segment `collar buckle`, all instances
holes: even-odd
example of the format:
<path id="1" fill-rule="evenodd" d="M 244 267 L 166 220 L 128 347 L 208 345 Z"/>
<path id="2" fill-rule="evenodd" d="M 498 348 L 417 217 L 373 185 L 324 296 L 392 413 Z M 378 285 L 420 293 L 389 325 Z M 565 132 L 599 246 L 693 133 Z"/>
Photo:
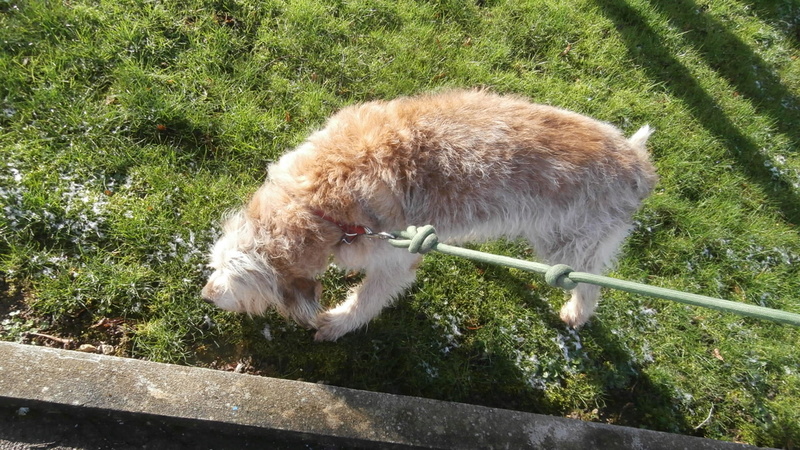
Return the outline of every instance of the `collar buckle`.
<path id="1" fill-rule="evenodd" d="M 392 234 L 385 232 L 375 232 L 369 227 L 359 225 L 347 224 L 337 221 L 323 212 L 315 209 L 314 214 L 323 219 L 338 226 L 342 230 L 343 235 L 340 241 L 348 245 L 353 243 L 358 236 L 364 236 L 370 238 L 374 238 L 382 240 L 394 239 L 397 237 Z"/>

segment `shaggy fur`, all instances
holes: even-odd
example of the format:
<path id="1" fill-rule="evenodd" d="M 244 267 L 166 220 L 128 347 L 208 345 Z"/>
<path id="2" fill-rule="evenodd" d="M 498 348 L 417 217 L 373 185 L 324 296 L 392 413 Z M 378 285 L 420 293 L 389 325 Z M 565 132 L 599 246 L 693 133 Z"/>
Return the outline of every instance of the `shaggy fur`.
<path id="1" fill-rule="evenodd" d="M 644 146 L 651 131 L 646 125 L 628 140 L 614 126 L 568 111 L 482 91 L 457 91 L 349 106 L 332 117 L 324 128 L 269 167 L 269 176 L 245 208 L 226 219 L 224 234 L 212 249 L 210 266 L 215 269 L 201 295 L 223 309 L 262 315 L 270 307 L 306 326 L 316 328 L 317 340 L 333 340 L 366 324 L 412 283 L 421 257 L 395 248 L 383 241 L 359 237 L 351 244 L 342 243 L 342 229 L 333 222 L 366 226 L 379 232 L 403 229 L 408 225 L 434 224 L 440 239 L 450 242 L 483 241 L 501 237 L 526 238 L 538 256 L 551 263 L 565 263 L 582 272 L 601 273 L 609 264 L 630 228 L 631 216 L 654 187 L 657 177 Z M 326 270 L 331 254 L 338 266 L 365 272 L 364 281 L 338 306 L 323 312 L 318 301 L 322 287 L 316 277 Z M 561 318 L 573 328 L 584 324 L 595 311 L 600 288 L 580 283 L 561 311 Z"/>

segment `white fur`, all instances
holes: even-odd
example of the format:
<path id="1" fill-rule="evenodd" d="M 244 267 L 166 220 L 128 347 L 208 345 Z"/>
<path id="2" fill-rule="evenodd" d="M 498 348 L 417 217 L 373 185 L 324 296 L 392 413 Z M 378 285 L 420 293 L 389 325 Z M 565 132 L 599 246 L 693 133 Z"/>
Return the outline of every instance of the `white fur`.
<path id="1" fill-rule="evenodd" d="M 566 263 L 576 270 L 599 274 L 612 263 L 617 249 L 630 230 L 631 217 L 658 179 L 644 146 L 653 129 L 645 125 L 628 140 L 613 126 L 571 112 L 480 91 L 459 91 L 352 106 L 335 115 L 325 127 L 269 168 L 269 177 L 242 211 L 229 218 L 210 258 L 214 269 L 202 297 L 224 309 L 259 315 L 269 308 L 317 330 L 318 340 L 333 340 L 366 324 L 412 283 L 421 258 L 377 240 L 358 238 L 350 245 L 341 242 L 342 230 L 335 222 L 365 226 L 378 231 L 400 230 L 409 225 L 434 225 L 440 238 L 452 242 L 482 241 L 502 237 L 527 239 L 539 257 L 550 263 Z M 364 272 L 364 280 L 341 304 L 327 311 L 319 311 L 320 284 L 316 279 L 327 267 L 331 254 L 339 266 Z M 561 311 L 561 319 L 574 328 L 586 323 L 597 307 L 599 287 L 579 284 Z"/>

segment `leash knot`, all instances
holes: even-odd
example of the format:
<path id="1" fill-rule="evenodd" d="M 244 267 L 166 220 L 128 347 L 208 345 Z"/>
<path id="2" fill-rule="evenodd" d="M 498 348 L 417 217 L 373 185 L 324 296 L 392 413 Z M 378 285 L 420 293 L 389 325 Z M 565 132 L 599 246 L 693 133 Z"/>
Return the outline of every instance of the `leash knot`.
<path id="1" fill-rule="evenodd" d="M 408 250 L 411 253 L 425 254 L 434 249 L 438 243 L 438 237 L 435 233 L 434 227 L 430 225 L 426 225 L 419 228 L 412 226 L 408 227 L 406 231 L 410 239 Z"/>
<path id="2" fill-rule="evenodd" d="M 570 266 L 563 264 L 556 264 L 548 269 L 545 273 L 545 280 L 549 285 L 567 290 L 574 289 L 578 283 L 570 279 L 569 275 L 573 270 Z"/>

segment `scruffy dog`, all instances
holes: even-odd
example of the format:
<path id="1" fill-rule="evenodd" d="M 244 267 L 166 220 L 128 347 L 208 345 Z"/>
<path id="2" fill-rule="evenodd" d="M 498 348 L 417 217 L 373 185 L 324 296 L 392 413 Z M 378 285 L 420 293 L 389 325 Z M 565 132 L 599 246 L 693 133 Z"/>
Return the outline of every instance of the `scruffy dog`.
<path id="1" fill-rule="evenodd" d="M 270 307 L 303 325 L 317 329 L 316 340 L 334 340 L 362 326 L 413 283 L 421 257 L 378 240 L 360 236 L 365 230 L 386 231 L 404 229 L 409 225 L 432 224 L 443 242 L 483 241 L 501 237 L 526 238 L 538 256 L 551 263 L 565 263 L 582 272 L 601 273 L 610 262 L 631 227 L 631 217 L 658 180 L 644 145 L 652 131 L 646 125 L 627 140 L 615 127 L 575 113 L 485 91 L 456 91 L 350 106 L 335 114 L 323 129 L 269 167 L 269 176 L 244 209 L 227 218 L 223 235 L 212 249 L 210 266 L 215 270 L 201 293 L 205 300 L 223 309 L 261 315 Z M 319 303 L 322 284 L 315 278 L 327 269 L 331 254 L 338 266 L 364 272 L 363 282 L 340 305 L 323 312 Z M 580 283 L 559 315 L 572 328 L 583 325 L 595 311 L 600 288 Z"/>

